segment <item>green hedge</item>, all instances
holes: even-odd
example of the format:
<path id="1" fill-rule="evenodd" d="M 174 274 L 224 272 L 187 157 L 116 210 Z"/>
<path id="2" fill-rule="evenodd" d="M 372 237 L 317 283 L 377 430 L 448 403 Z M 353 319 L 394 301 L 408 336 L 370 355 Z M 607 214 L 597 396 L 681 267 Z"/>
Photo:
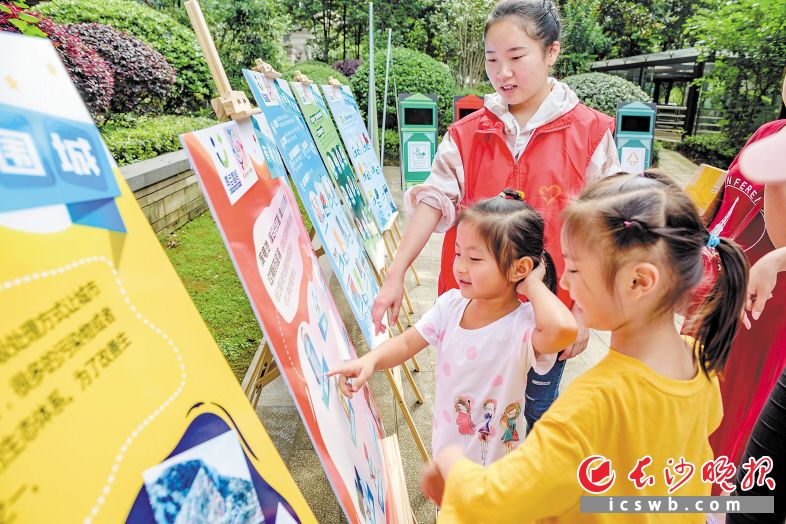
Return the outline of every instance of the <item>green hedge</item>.
<path id="1" fill-rule="evenodd" d="M 294 71 L 298 70 L 314 82 L 320 85 L 328 84 L 328 80 L 331 76 L 343 84 L 349 84 L 349 79 L 340 72 L 329 65 L 325 63 L 317 61 L 308 61 L 289 65 L 284 67 L 282 73 L 287 80 L 293 80 Z"/>
<path id="2" fill-rule="evenodd" d="M 490 94 L 495 92 L 494 88 L 488 83 L 481 83 L 471 88 L 459 88 L 454 92 L 454 96 L 466 96 L 472 94 L 477 96 L 483 99 L 486 94 Z"/>
<path id="3" fill-rule="evenodd" d="M 423 53 L 405 48 L 393 48 L 390 66 L 395 77 L 398 93 L 438 94 L 439 122 L 441 134 L 452 121 L 453 97 L 455 89 L 454 78 L 447 66 Z M 351 79 L 351 88 L 357 100 L 364 118 L 367 118 L 367 109 L 369 74 L 370 68 L 368 62 L 365 58 Z M 375 55 L 375 77 L 378 117 L 381 124 L 385 81 L 385 63 L 386 51 L 379 49 Z M 397 129 L 396 104 L 392 78 L 389 81 L 388 104 L 388 116 L 386 121 L 388 129 Z"/>
<path id="4" fill-rule="evenodd" d="M 615 116 L 618 101 L 630 101 L 651 102 L 652 98 L 635 84 L 617 76 L 601 73 L 588 73 L 566 77 L 563 80 L 577 95 L 580 100 L 586 105 L 611 116 Z"/>
<path id="5" fill-rule="evenodd" d="M 211 76 L 193 31 L 167 15 L 131 0 L 54 0 L 37 5 L 33 8 L 52 18 L 55 22 L 64 23 L 94 22 L 109 25 L 121 31 L 125 31 L 148 44 L 161 53 L 177 72 L 175 88 L 166 106 L 171 111 L 179 111 L 196 109 L 208 106 L 210 97 L 213 92 Z"/>
<path id="6" fill-rule="evenodd" d="M 216 124 L 214 119 L 203 117 L 194 117 L 173 115 L 133 117 L 126 115 L 122 118 L 117 118 L 100 128 L 103 138 L 119 165 L 123 165 L 150 158 L 169 152 L 176 151 L 182 148 L 179 135 L 183 133 L 204 128 Z"/>
<path id="7" fill-rule="evenodd" d="M 681 143 L 677 146 L 677 150 L 694 162 L 699 164 L 704 163 L 722 169 L 727 169 L 743 144 L 736 145 L 730 141 L 724 133 L 714 133 L 712 134 L 702 134 L 683 137 Z"/>
<path id="8" fill-rule="evenodd" d="M 384 132 L 385 138 L 384 165 L 400 165 L 400 136 L 397 130 L 386 129 Z"/>

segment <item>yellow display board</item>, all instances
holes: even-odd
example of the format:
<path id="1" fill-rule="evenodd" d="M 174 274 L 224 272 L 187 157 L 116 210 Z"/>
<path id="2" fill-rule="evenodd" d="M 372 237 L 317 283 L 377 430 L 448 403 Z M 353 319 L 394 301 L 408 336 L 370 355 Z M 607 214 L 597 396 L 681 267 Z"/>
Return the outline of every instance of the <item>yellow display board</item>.
<path id="1" fill-rule="evenodd" d="M 712 202 L 725 181 L 727 171 L 711 166 L 705 164 L 701 164 L 694 173 L 690 182 L 686 185 L 685 190 L 701 213 L 703 213 Z"/>
<path id="2" fill-rule="evenodd" d="M 112 199 L 122 220 L 122 228 L 101 227 L 101 220 L 86 220 L 64 203 L 0 213 L 0 467 L 0 522 L 175 522 L 314 522 L 314 516 L 247 400 L 117 168 L 109 176 L 114 176 L 121 195 Z M 0 57 L 0 103 L 28 110 L 34 103 L 41 114 L 89 123 L 87 113 L 48 40 L 0 33 L 0 48 L 16 50 Z M 12 130 L 0 119 L 0 184 L 8 189 L 14 167 L 25 165 L 20 156 L 12 158 L 3 137 L 24 138 L 24 131 Z M 32 130 L 26 142 L 42 151 L 50 145 Z M 106 154 L 92 149 L 86 156 Z"/>

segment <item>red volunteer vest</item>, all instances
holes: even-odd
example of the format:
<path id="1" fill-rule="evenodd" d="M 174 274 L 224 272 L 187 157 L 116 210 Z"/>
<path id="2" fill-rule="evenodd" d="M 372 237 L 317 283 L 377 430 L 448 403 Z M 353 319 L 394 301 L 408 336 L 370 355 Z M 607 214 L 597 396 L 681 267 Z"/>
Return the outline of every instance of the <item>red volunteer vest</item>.
<path id="1" fill-rule="evenodd" d="M 503 122 L 486 107 L 449 126 L 448 131 L 458 148 L 464 169 L 464 195 L 459 208 L 469 207 L 479 200 L 494 196 L 507 187 L 524 191 L 528 202 L 544 216 L 546 248 L 554 259 L 558 277 L 562 274 L 564 263 L 560 243 L 561 220 L 560 213 L 584 187 L 586 170 L 593 154 L 608 129 L 614 131 L 614 119 L 580 104 L 566 114 L 534 131 L 524 152 L 516 162 L 505 140 Z M 456 226 L 445 233 L 438 289 L 439 294 L 457 286 L 452 270 L 455 253 Z M 565 304 L 570 305 L 568 293 L 560 289 L 559 296 Z"/>

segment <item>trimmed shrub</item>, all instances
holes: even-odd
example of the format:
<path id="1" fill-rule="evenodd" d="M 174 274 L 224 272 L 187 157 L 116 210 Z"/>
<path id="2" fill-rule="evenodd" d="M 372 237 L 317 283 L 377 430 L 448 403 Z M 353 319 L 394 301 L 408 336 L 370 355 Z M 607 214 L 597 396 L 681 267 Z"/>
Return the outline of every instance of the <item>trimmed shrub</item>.
<path id="1" fill-rule="evenodd" d="M 358 59 L 350 59 L 346 60 L 342 60 L 334 63 L 332 67 L 336 70 L 340 72 L 348 78 L 351 78 L 355 73 L 362 62 L 362 60 Z"/>
<path id="2" fill-rule="evenodd" d="M 628 101 L 651 102 L 652 98 L 635 84 L 617 76 L 601 73 L 587 73 L 568 77 L 563 80 L 577 95 L 584 104 L 608 115 L 615 116 L 618 101 Z"/>
<path id="3" fill-rule="evenodd" d="M 298 70 L 305 75 L 311 80 L 317 84 L 327 84 L 328 80 L 331 76 L 343 84 L 349 84 L 349 79 L 340 72 L 329 65 L 322 62 L 312 60 L 285 66 L 282 73 L 287 80 L 292 80 L 296 70 Z"/>
<path id="4" fill-rule="evenodd" d="M 455 90 L 455 81 L 447 65 L 438 61 L 423 53 L 405 48 L 393 48 L 391 60 L 391 74 L 395 76 L 398 93 L 408 93 L 437 94 L 438 100 L 440 133 L 444 133 L 446 128 L 452 121 L 453 94 Z M 369 73 L 368 61 L 364 61 L 353 76 L 350 83 L 363 115 L 367 117 L 367 108 Z M 385 76 L 385 60 L 375 61 L 375 78 L 378 113 L 378 121 L 381 122 L 382 116 Z M 387 128 L 397 129 L 396 104 L 392 78 L 389 80 Z M 377 56 L 386 56 L 386 50 L 377 50 Z"/>
<path id="5" fill-rule="evenodd" d="M 711 134 L 703 134 L 688 136 L 684 136 L 676 149 L 694 162 L 699 164 L 704 163 L 723 169 L 727 169 L 735 157 L 743 144 L 736 145 L 723 133 L 715 133 Z"/>
<path id="6" fill-rule="evenodd" d="M 113 73 L 115 87 L 111 101 L 111 110 L 115 112 L 143 112 L 160 111 L 173 88 L 175 83 L 175 70 L 162 55 L 140 40 L 118 31 L 109 26 L 95 23 L 82 23 L 69 26 L 68 31 L 72 34 L 76 35 L 93 48 L 109 65 Z"/>
<path id="7" fill-rule="evenodd" d="M 659 162 L 662 152 L 664 148 L 663 142 L 659 140 L 653 140 L 652 154 L 651 163 L 652 166 L 656 166 Z"/>
<path id="8" fill-rule="evenodd" d="M 64 27 L 41 15 L 34 15 L 12 4 L 0 4 L 0 30 L 23 33 L 27 35 L 48 37 L 52 42 L 71 78 L 94 119 L 100 120 L 109 109 L 114 83 L 110 68 L 102 58 L 76 35 L 71 35 Z"/>
<path id="9" fill-rule="evenodd" d="M 77 0 L 54 0 L 37 5 L 35 9 L 61 23 L 95 22 L 109 25 L 120 31 L 124 31 L 148 44 L 161 53 L 177 72 L 175 87 L 165 109 L 176 112 L 207 107 L 213 89 L 210 74 L 206 63 L 193 32 L 169 16 L 131 0 L 92 0 L 88 2 Z"/>
<path id="10" fill-rule="evenodd" d="M 180 134 L 217 124 L 215 120 L 204 117 L 194 117 L 174 115 L 133 117 L 129 115 L 123 115 L 117 120 L 102 126 L 100 130 L 105 142 L 119 165 L 124 165 L 181 149 Z"/>
<path id="11" fill-rule="evenodd" d="M 490 84 L 486 83 L 481 83 L 473 87 L 459 88 L 454 92 L 454 96 L 460 96 L 475 95 L 483 99 L 486 94 L 490 94 L 495 92 L 494 88 Z"/>
<path id="12" fill-rule="evenodd" d="M 384 133 L 385 138 L 384 165 L 400 165 L 400 136 L 398 130 L 386 129 Z"/>

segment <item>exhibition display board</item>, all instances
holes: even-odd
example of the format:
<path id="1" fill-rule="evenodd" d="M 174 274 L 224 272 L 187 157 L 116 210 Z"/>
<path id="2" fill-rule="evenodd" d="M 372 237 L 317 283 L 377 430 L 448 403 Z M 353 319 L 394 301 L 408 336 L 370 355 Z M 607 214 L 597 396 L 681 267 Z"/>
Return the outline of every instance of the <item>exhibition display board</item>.
<path id="1" fill-rule="evenodd" d="M 377 271 L 383 268 L 385 255 L 383 242 L 378 228 L 365 197 L 361 192 L 356 181 L 353 169 L 340 138 L 331 118 L 329 110 L 317 86 L 312 83 L 291 82 L 290 86 L 328 173 L 339 192 L 354 226 L 362 240 L 365 250 Z"/>
<path id="2" fill-rule="evenodd" d="M 181 135 L 183 143 L 220 230 L 282 376 L 285 380 L 339 502 L 350 522 L 390 522 L 386 512 L 392 495 L 381 451 L 382 426 L 368 385 L 350 400 L 341 394 L 335 378 L 326 376 L 329 369 L 357 356 L 329 290 L 298 209 L 294 195 L 283 177 L 273 178 L 254 131 L 265 127 L 264 115 L 253 115 L 254 125 L 248 118 Z"/>
<path id="3" fill-rule="evenodd" d="M 245 69 L 243 73 L 273 135 L 287 169 L 315 229 L 322 245 L 366 341 L 372 349 L 387 338 L 385 334 L 376 334 L 371 317 L 371 308 L 379 287 L 375 274 L 365 254 L 359 237 L 340 202 L 337 191 L 327 171 L 287 82 L 281 79 L 273 79 L 261 73 Z"/>
<path id="4" fill-rule="evenodd" d="M 315 522 L 314 516 L 214 342 L 132 194 L 109 155 L 50 40 L 0 32 L 0 48 L 15 50 L 0 55 L 0 193 L 4 207 L 0 213 L 0 245 L 4 246 L 0 274 L 0 478 L 0 517 L 6 522 L 194 522 L 197 517 L 208 522 Z M 250 188 L 244 179 L 238 194 Z"/>
<path id="5" fill-rule="evenodd" d="M 333 115 L 336 125 L 358 178 L 360 186 L 380 231 L 388 231 L 397 219 L 398 211 L 380 165 L 380 160 L 375 152 L 355 99 L 349 87 L 344 85 L 338 86 L 322 85 L 321 88 L 328 106 Z"/>

